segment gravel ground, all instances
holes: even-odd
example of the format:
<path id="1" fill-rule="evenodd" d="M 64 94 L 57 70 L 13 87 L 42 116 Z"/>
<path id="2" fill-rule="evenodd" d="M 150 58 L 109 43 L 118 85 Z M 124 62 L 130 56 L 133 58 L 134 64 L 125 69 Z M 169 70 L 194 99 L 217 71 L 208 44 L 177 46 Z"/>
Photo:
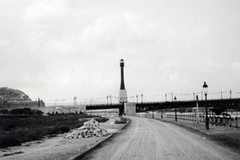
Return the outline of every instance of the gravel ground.
<path id="1" fill-rule="evenodd" d="M 186 129 L 173 124 L 163 122 L 153 119 L 135 117 L 131 117 L 131 122 L 127 128 L 121 133 L 107 141 L 98 149 L 94 150 L 89 154 L 84 157 L 81 157 L 81 159 L 107 160 L 151 160 L 162 160 L 201 160 L 205 159 L 218 160 L 235 160 L 239 159 L 240 153 L 236 152 L 217 143 L 200 134 L 194 133 Z"/>
<path id="2" fill-rule="evenodd" d="M 0 149 L 0 159 L 3 160 L 57 160 L 68 160 L 72 159 L 88 150 L 104 140 L 109 137 L 96 137 L 92 138 L 76 139 L 66 139 L 62 137 L 58 136 L 56 137 L 50 138 L 39 141 L 30 142 L 26 143 L 21 146 L 5 148 L 4 149 Z M 116 118 L 112 117 L 110 120 L 105 123 L 100 123 L 100 127 L 104 129 L 105 129 L 111 133 L 115 133 L 116 132 L 124 126 L 123 124 L 114 124 L 114 122 Z"/>

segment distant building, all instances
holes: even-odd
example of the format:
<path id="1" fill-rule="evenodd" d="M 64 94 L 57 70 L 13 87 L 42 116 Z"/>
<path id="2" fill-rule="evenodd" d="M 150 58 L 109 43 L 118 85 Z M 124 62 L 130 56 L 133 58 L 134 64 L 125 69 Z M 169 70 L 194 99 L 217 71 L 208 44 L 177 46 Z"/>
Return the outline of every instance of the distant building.
<path id="1" fill-rule="evenodd" d="M 38 99 L 38 101 L 1 101 L 0 104 L 0 109 L 9 109 L 24 108 L 33 108 L 35 109 L 45 107 L 45 103 L 42 100 Z"/>
<path id="2" fill-rule="evenodd" d="M 46 113 L 55 114 L 61 114 L 65 113 L 63 114 L 74 113 L 82 113 L 84 112 L 85 114 L 86 110 L 86 105 L 61 105 L 57 106 L 51 106 L 45 107 L 47 108 L 43 111 Z"/>

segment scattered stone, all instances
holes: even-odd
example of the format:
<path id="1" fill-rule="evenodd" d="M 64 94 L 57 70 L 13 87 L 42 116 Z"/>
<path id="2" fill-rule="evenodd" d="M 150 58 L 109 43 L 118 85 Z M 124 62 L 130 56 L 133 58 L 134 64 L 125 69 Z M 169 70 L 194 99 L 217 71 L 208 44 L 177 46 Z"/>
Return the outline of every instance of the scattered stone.
<path id="1" fill-rule="evenodd" d="M 72 130 L 69 132 L 64 134 L 63 136 L 64 138 L 75 139 L 87 138 L 96 137 L 101 137 L 109 135 L 109 133 L 105 130 L 101 128 L 99 128 L 99 123 L 95 119 L 91 119 L 88 121 L 84 122 L 83 126 L 82 126 L 79 128 Z"/>

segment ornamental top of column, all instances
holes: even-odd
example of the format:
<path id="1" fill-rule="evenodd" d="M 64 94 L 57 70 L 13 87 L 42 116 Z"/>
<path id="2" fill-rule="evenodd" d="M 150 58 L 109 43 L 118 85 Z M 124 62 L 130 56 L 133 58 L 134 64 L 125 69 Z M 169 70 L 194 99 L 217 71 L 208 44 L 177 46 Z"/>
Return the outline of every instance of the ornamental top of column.
<path id="1" fill-rule="evenodd" d="M 122 58 L 120 61 L 120 65 L 121 67 L 124 66 L 124 60 Z"/>

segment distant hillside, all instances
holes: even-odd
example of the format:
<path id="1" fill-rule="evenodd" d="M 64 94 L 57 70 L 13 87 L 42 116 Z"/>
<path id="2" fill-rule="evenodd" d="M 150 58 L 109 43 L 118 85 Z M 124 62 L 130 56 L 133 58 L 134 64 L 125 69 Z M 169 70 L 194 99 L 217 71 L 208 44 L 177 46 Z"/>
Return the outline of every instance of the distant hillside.
<path id="1" fill-rule="evenodd" d="M 15 89 L 7 88 L 8 87 L 3 87 L 1 88 L 0 89 L 0 100 L 3 101 L 32 101 L 29 97 L 28 95 L 27 95 L 23 92 L 19 90 Z"/>

